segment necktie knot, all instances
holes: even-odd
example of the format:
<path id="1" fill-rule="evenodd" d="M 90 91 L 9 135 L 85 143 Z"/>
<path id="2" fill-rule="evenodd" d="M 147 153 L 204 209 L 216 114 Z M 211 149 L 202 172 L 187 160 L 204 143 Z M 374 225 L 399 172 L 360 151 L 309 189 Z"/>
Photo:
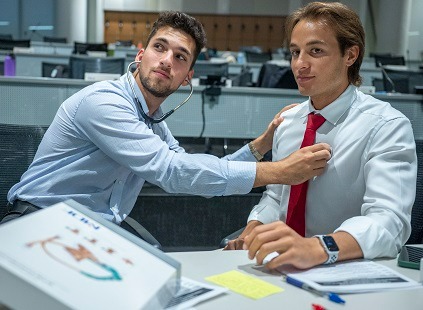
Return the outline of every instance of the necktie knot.
<path id="1" fill-rule="evenodd" d="M 307 129 L 309 129 L 315 131 L 325 122 L 325 118 L 320 114 L 318 114 L 310 113 L 308 116 Z"/>

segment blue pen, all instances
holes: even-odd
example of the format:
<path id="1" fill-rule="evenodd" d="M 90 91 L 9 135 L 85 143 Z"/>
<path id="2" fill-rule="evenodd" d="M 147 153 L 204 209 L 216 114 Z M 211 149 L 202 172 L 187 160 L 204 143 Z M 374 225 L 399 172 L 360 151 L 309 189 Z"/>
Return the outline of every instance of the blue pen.
<path id="1" fill-rule="evenodd" d="M 343 304 L 346 302 L 340 296 L 335 293 L 327 292 L 320 291 L 298 280 L 291 278 L 293 277 L 286 276 L 286 279 L 285 277 L 286 282 L 290 284 L 300 288 L 318 295 L 322 297 L 327 297 L 330 301 L 341 304 Z"/>

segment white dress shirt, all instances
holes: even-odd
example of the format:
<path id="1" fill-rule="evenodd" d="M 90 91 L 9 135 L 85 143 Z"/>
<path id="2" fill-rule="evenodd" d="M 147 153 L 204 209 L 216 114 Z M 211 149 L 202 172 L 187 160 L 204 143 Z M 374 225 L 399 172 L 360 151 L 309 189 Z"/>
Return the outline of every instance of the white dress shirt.
<path id="1" fill-rule="evenodd" d="M 309 181 L 306 205 L 306 238 L 318 234 L 327 234 L 338 231 L 345 231 L 352 235 L 360 245 L 365 258 L 371 258 L 387 256 L 392 257 L 396 256 L 400 248 L 407 240 L 411 232 L 410 218 L 416 189 L 417 161 L 414 138 L 410 122 L 403 114 L 391 107 L 389 103 L 378 100 L 357 90 L 355 86 L 350 85 L 340 97 L 322 110 L 316 112 L 323 115 L 327 121 L 316 131 L 316 142 L 327 142 L 332 148 L 332 156 L 323 174 Z M 309 100 L 283 113 L 285 119 L 276 131 L 273 144 L 273 160 L 280 160 L 300 148 L 307 121 L 307 115 L 315 110 Z M 269 185 L 258 205 L 253 208 L 248 220 L 257 220 L 263 223 L 268 223 L 279 220 L 285 221 L 290 191 L 290 185 Z"/>

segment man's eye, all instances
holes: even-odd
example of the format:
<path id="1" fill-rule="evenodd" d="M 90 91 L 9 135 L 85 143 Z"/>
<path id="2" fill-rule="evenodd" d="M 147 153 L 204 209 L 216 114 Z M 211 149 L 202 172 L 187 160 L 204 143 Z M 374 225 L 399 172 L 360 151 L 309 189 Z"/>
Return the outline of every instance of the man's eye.
<path id="1" fill-rule="evenodd" d="M 162 51 L 164 49 L 163 45 L 162 45 L 158 43 L 157 43 L 153 46 L 157 49 L 156 50 Z"/>
<path id="2" fill-rule="evenodd" d="M 290 54 L 291 52 L 291 56 L 296 56 L 300 53 L 299 52 L 295 50 L 291 50 Z"/>
<path id="3" fill-rule="evenodd" d="M 183 55 L 178 55 L 177 57 L 179 60 L 186 61 L 186 57 Z"/>

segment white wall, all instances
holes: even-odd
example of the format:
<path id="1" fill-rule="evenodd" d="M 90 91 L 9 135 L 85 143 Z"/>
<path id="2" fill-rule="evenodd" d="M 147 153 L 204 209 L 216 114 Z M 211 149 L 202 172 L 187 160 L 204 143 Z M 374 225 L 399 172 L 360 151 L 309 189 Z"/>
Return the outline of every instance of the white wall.
<path id="1" fill-rule="evenodd" d="M 56 0 L 56 16 L 58 16 L 58 22 L 56 24 L 56 33 L 57 37 L 66 37 L 68 40 L 68 42 L 72 42 L 76 41 L 81 42 L 87 42 L 87 0 Z"/>

